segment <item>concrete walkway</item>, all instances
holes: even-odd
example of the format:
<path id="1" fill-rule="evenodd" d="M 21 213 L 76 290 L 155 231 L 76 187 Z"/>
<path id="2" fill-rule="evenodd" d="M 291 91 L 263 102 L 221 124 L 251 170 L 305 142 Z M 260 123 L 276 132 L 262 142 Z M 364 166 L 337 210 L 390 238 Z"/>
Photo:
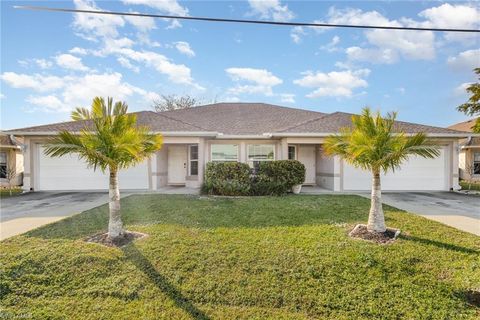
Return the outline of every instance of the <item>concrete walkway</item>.
<path id="1" fill-rule="evenodd" d="M 383 203 L 437 221 L 464 231 L 475 234 L 480 236 L 480 196 L 463 194 L 451 192 L 398 192 L 394 193 L 386 192 L 381 194 Z M 362 197 L 370 198 L 370 194 L 360 193 Z"/>
<path id="2" fill-rule="evenodd" d="M 106 203 L 108 202 L 108 193 L 104 192 L 34 192 L 0 199 L 0 240 L 23 233 L 41 226 L 51 223 Z"/>

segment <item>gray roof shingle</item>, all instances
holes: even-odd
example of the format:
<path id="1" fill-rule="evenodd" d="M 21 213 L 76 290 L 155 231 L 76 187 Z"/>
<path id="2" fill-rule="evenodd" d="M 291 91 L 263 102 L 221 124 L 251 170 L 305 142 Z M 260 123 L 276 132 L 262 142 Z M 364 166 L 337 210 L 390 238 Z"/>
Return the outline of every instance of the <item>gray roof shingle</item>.
<path id="1" fill-rule="evenodd" d="M 338 132 L 340 128 L 350 126 L 352 114 L 339 112 L 329 114 L 313 111 L 285 107 L 262 103 L 217 103 L 186 109 L 169 111 L 157 113 L 152 111 L 146 111 L 136 112 L 138 124 L 148 126 L 152 131 L 161 132 L 215 132 L 227 135 L 260 135 L 264 133 L 331 133 Z M 66 122 L 9 130 L 11 132 L 40 133 L 55 132 L 66 130 L 77 132 L 89 125 L 87 121 L 71 121 Z M 408 133 L 425 132 L 439 134 L 456 134 L 464 132 L 449 129 L 405 122 L 397 121 L 398 128 Z"/>

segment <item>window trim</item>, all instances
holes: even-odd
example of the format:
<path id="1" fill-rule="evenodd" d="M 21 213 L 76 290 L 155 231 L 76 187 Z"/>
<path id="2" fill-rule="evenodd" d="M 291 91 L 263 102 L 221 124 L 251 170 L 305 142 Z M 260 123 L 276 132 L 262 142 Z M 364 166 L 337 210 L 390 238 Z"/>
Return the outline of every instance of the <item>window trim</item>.
<path id="1" fill-rule="evenodd" d="M 197 143 L 192 145 L 188 145 L 188 175 L 191 176 L 198 176 L 198 172 L 199 154 L 200 151 Z M 191 149 L 192 147 L 196 147 L 197 149 L 197 157 L 196 159 L 192 159 L 191 154 L 192 154 Z M 192 162 L 197 162 L 197 174 L 193 175 L 192 174 Z"/>
<path id="2" fill-rule="evenodd" d="M 475 165 L 477 162 L 479 167 L 480 165 L 480 160 L 475 161 L 475 157 L 476 153 L 480 158 L 480 152 L 472 152 L 472 165 L 475 171 Z M 480 172 L 478 173 L 473 172 L 472 175 L 475 176 L 480 176 Z"/>
<path id="3" fill-rule="evenodd" d="M 271 143 L 258 143 L 256 144 L 247 144 L 246 147 L 246 163 L 255 171 L 256 169 L 254 168 L 256 168 L 254 163 L 257 162 L 263 162 L 274 161 L 276 158 L 276 145 Z M 272 146 L 273 148 L 273 159 L 259 159 L 261 160 L 255 159 L 250 159 L 249 156 L 249 147 L 251 146 Z"/>
<path id="4" fill-rule="evenodd" d="M 4 162 L 5 168 L 5 177 L 0 177 L 0 179 L 5 179 L 7 178 L 8 164 L 8 155 L 7 151 L 0 151 L 0 153 L 6 154 L 5 155 L 5 164 Z M 0 165 L 3 165 L 3 163 L 0 163 Z"/>
<path id="5" fill-rule="evenodd" d="M 291 147 L 294 148 L 295 152 L 294 150 L 294 157 L 295 155 L 294 159 L 290 159 L 290 154 L 289 150 L 287 150 L 287 156 L 288 160 L 298 160 L 298 155 L 297 151 L 298 151 L 297 145 L 288 145 L 288 149 L 291 148 Z"/>
<path id="6" fill-rule="evenodd" d="M 240 157 L 239 146 L 238 144 L 224 143 L 214 143 L 210 145 L 210 161 L 213 162 L 238 162 Z M 224 160 L 213 159 L 213 146 L 221 146 L 223 145 L 234 146 L 236 150 L 236 158 L 235 160 L 231 159 L 222 159 Z"/>

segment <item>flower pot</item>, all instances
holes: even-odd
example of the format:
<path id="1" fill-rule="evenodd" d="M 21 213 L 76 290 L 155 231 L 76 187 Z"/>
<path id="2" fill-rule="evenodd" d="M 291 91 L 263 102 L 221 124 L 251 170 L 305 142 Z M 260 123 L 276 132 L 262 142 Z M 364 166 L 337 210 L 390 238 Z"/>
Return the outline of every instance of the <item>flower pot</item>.
<path id="1" fill-rule="evenodd" d="M 301 191 L 302 185 L 300 184 L 298 185 L 296 185 L 292 187 L 292 192 L 295 194 L 299 194 Z"/>

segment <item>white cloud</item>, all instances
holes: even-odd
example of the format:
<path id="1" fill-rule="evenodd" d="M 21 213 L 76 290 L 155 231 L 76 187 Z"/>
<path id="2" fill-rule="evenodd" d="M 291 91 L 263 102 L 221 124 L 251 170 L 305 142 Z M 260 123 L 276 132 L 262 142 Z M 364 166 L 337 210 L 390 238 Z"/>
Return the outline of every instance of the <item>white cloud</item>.
<path id="1" fill-rule="evenodd" d="M 294 43 L 298 44 L 301 42 L 302 38 L 302 36 L 306 34 L 306 33 L 302 27 L 301 26 L 297 26 L 291 29 L 290 35 Z"/>
<path id="2" fill-rule="evenodd" d="M 59 99 L 54 95 L 49 95 L 45 96 L 30 96 L 25 100 L 29 103 L 36 106 L 40 107 L 41 110 L 47 112 L 67 112 L 71 110 L 72 109 L 67 106 Z"/>
<path id="3" fill-rule="evenodd" d="M 122 66 L 133 71 L 137 73 L 140 71 L 139 68 L 139 67 L 133 65 L 127 58 L 123 57 L 118 57 L 117 60 Z"/>
<path id="4" fill-rule="evenodd" d="M 89 52 L 86 49 L 78 47 L 75 47 L 71 49 L 70 48 L 69 53 L 73 54 L 84 55 L 85 55 Z"/>
<path id="5" fill-rule="evenodd" d="M 88 74 L 80 76 L 73 76 L 57 77 L 37 74 L 33 75 L 18 75 L 11 72 L 5 72 L 0 76 L 4 81 L 11 86 L 17 88 L 29 88 L 43 92 L 48 92 L 48 95 L 38 96 L 29 96 L 26 101 L 44 111 L 51 112 L 55 111 L 60 112 L 67 112 L 78 106 L 88 106 L 94 96 L 114 96 L 118 100 L 125 100 L 134 95 L 139 95 L 146 101 L 154 95 L 153 93 L 132 85 L 124 81 L 122 76 L 119 72 L 98 74 Z"/>
<path id="6" fill-rule="evenodd" d="M 97 41 L 97 37 L 106 38 L 113 38 L 118 36 L 118 27 L 123 27 L 125 23 L 124 19 L 120 16 L 112 15 L 106 15 L 92 14 L 78 13 L 74 15 L 73 26 L 82 37 L 88 40 Z M 91 0 L 74 0 L 75 9 L 88 10 L 102 10 L 96 6 L 95 2 Z"/>
<path id="7" fill-rule="evenodd" d="M 61 54 L 55 57 L 55 59 L 57 65 L 63 68 L 72 70 L 81 71 L 87 71 L 90 69 L 84 65 L 83 66 L 82 59 L 74 56 L 70 54 Z"/>
<path id="8" fill-rule="evenodd" d="M 180 16 L 188 15 L 188 9 L 180 5 L 177 0 L 122 0 L 123 4 L 136 5 L 145 5 L 163 12 L 174 15 L 182 15 Z"/>
<path id="9" fill-rule="evenodd" d="M 237 68 L 233 67 L 225 70 L 228 75 L 232 78 L 232 80 L 239 83 L 235 86 L 229 89 L 228 91 L 230 94 L 237 95 L 244 93 L 251 94 L 263 94 L 267 96 L 273 95 L 272 87 L 278 85 L 284 82 L 281 79 L 275 76 L 270 72 L 264 69 L 244 68 Z M 248 84 L 239 84 L 244 82 Z"/>
<path id="10" fill-rule="evenodd" d="M 150 17 L 130 16 L 125 16 L 124 18 L 131 24 L 136 27 L 139 31 L 144 32 L 146 32 L 156 28 L 156 24 L 154 18 Z M 139 13 L 137 12 L 129 12 L 132 13 Z"/>
<path id="11" fill-rule="evenodd" d="M 170 29 L 176 29 L 182 27 L 182 25 L 178 19 L 165 19 L 165 21 L 170 21 L 170 23 L 165 29 L 169 30 Z"/>
<path id="12" fill-rule="evenodd" d="M 280 101 L 286 103 L 295 103 L 295 94 L 291 94 L 283 93 L 284 94 L 280 94 Z"/>
<path id="13" fill-rule="evenodd" d="M 398 55 L 396 51 L 391 49 L 382 49 L 372 48 L 364 49 L 356 46 L 354 47 L 350 47 L 346 49 L 346 53 L 348 57 L 348 59 L 352 60 L 361 61 L 365 61 L 375 63 L 381 63 L 390 64 L 396 62 L 398 59 Z"/>
<path id="14" fill-rule="evenodd" d="M 53 64 L 52 62 L 45 59 L 34 59 L 34 62 L 42 69 L 46 69 L 50 68 Z"/>
<path id="15" fill-rule="evenodd" d="M 199 90 L 203 90 L 204 88 L 197 84 L 196 84 L 191 75 L 191 70 L 186 66 L 182 64 L 176 64 L 172 62 L 165 56 L 151 51 L 136 51 L 132 49 L 128 48 L 122 48 L 116 52 L 121 55 L 130 60 L 141 62 L 156 69 L 159 72 L 168 76 L 171 81 L 178 84 L 185 84 L 193 86 Z"/>
<path id="16" fill-rule="evenodd" d="M 3 94 L 1 93 L 0 93 L 0 99 L 3 99 L 7 97 Z"/>
<path id="17" fill-rule="evenodd" d="M 467 91 L 465 90 L 473 83 L 462 83 L 454 89 L 454 94 L 458 96 L 465 96 L 467 95 Z"/>
<path id="18" fill-rule="evenodd" d="M 249 0 L 249 4 L 252 10 L 252 14 L 259 15 L 263 19 L 271 19 L 275 21 L 288 21 L 292 20 L 295 16 L 293 12 L 289 10 L 287 5 L 282 5 L 279 0 Z"/>
<path id="19" fill-rule="evenodd" d="M 415 32 L 407 31 L 374 29 L 374 30 L 365 31 L 366 38 L 373 48 L 367 48 L 365 52 L 356 51 L 357 55 L 352 55 L 352 57 L 362 57 L 362 61 L 366 55 L 377 60 L 370 61 L 380 63 L 391 63 L 394 56 L 400 55 L 408 59 L 413 59 L 415 60 L 422 59 L 426 60 L 435 58 L 435 51 L 434 34 L 429 31 L 417 31 Z M 390 20 L 376 11 L 371 11 L 365 12 L 360 9 L 349 8 L 343 9 L 337 9 L 333 7 L 329 9 L 326 22 L 336 24 L 350 24 L 392 26 L 418 26 L 416 22 L 408 19 L 394 20 Z M 321 28 L 322 31 L 326 29 Z"/>
<path id="20" fill-rule="evenodd" d="M 0 75 L 0 79 L 1 79 L 9 85 L 14 88 L 19 88 L 32 89 L 36 91 L 43 92 L 49 91 L 53 90 L 58 89 L 64 86 L 64 82 L 61 77 L 53 76 L 45 76 L 38 74 L 31 75 L 23 74 L 18 74 L 14 72 L 5 72 Z"/>
<path id="21" fill-rule="evenodd" d="M 467 70 L 472 70 L 476 67 L 480 67 L 480 49 L 476 49 L 474 50 L 470 50 L 464 51 L 453 57 L 449 57 L 447 60 L 448 65 L 456 69 Z"/>
<path id="22" fill-rule="evenodd" d="M 175 48 L 181 53 L 190 57 L 194 57 L 195 55 L 195 53 L 191 48 L 188 42 L 180 41 L 179 41 L 175 43 Z"/>
<path id="23" fill-rule="evenodd" d="M 325 45 L 320 47 L 320 49 L 325 50 L 329 52 L 335 52 L 339 50 L 339 49 L 337 46 L 340 42 L 341 41 L 339 36 L 334 36 L 330 42 Z"/>
<path id="24" fill-rule="evenodd" d="M 335 97 L 351 97 L 353 94 L 353 90 L 357 88 L 364 88 L 368 86 L 367 82 L 364 78 L 368 76 L 371 71 L 368 69 L 358 69 L 360 70 L 333 71 L 328 73 L 307 71 L 301 74 L 304 76 L 300 79 L 294 80 L 294 83 L 303 87 L 312 88 L 316 89 L 308 94 L 307 97 L 314 98 L 326 96 Z"/>
<path id="25" fill-rule="evenodd" d="M 427 20 L 422 25 L 427 27 L 446 28 L 473 29 L 480 29 L 480 7 L 466 4 L 453 4 L 446 3 L 437 7 L 433 7 L 425 10 L 419 13 L 419 16 L 424 18 Z M 462 42 L 468 44 L 476 42 L 478 43 L 478 35 L 474 34 L 446 32 L 444 35 L 445 40 L 448 41 Z"/>

